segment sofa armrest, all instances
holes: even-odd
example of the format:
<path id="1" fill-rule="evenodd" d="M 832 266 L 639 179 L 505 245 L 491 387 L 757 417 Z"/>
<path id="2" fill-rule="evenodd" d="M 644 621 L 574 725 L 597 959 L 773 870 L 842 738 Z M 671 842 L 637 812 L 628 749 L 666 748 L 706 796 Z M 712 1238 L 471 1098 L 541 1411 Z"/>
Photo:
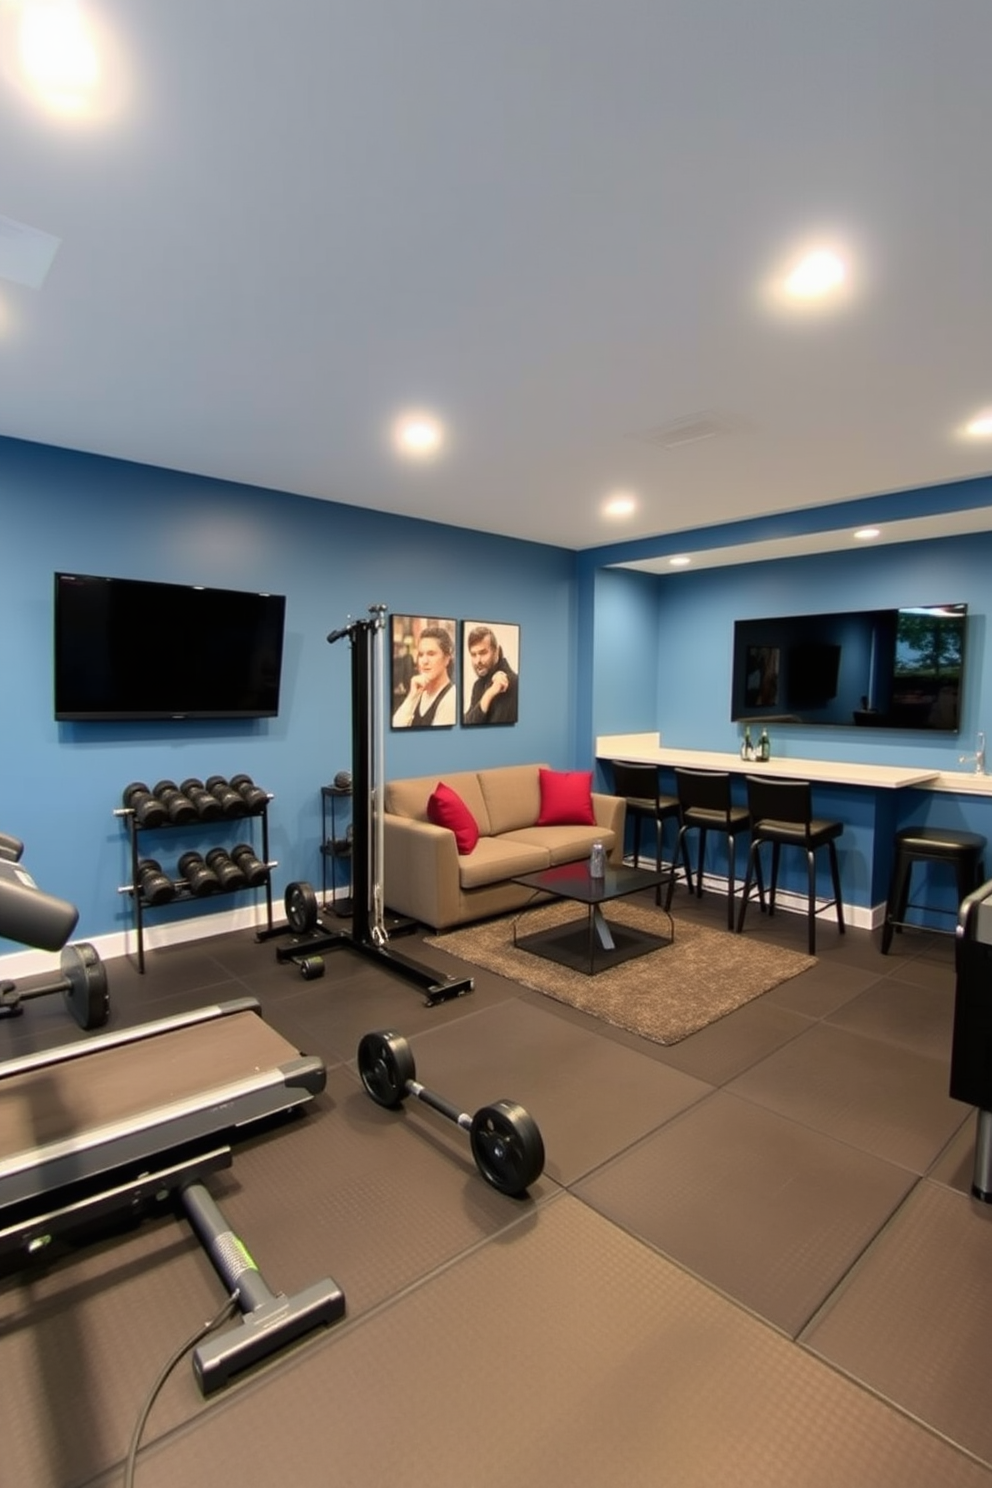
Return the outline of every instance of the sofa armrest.
<path id="1" fill-rule="evenodd" d="M 459 864 L 455 836 L 449 829 L 384 812 L 383 819 L 383 894 L 386 907 L 434 928 L 453 923 L 457 920 L 460 889 Z"/>
<path id="2" fill-rule="evenodd" d="M 592 792 L 593 813 L 597 826 L 614 832 L 614 843 L 608 855 L 608 860 L 615 865 L 622 864 L 624 852 L 626 802 L 625 798 Z"/>

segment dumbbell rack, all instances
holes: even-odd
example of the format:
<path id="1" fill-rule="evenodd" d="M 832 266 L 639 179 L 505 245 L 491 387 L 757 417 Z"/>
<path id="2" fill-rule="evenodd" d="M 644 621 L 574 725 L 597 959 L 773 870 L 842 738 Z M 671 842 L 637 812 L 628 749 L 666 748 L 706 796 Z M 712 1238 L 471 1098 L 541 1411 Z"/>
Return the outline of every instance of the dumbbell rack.
<path id="1" fill-rule="evenodd" d="M 266 916 L 266 927 L 259 935 L 274 935 L 271 869 L 276 866 L 269 858 L 268 801 L 260 811 L 243 817 L 209 820 L 199 819 L 184 823 L 165 823 L 150 827 L 141 826 L 131 807 L 117 807 L 113 814 L 125 822 L 129 837 L 131 864 L 131 880 L 119 891 L 130 895 L 134 908 L 138 972 L 145 973 L 144 940 L 144 916 L 156 908 L 146 901 L 139 888 L 139 862 L 144 855 L 139 850 L 139 841 L 143 834 L 169 834 L 178 832 L 207 831 L 221 826 L 229 830 L 236 824 L 243 825 L 259 819 L 261 823 L 261 860 L 269 869 L 264 885 Z M 183 879 L 175 879 L 176 895 L 167 902 L 169 906 L 186 902 L 205 902 L 207 896 L 195 896 Z M 235 893 L 258 892 L 260 887 L 244 886 L 240 888 L 216 892 L 208 897 L 215 900 Z"/>

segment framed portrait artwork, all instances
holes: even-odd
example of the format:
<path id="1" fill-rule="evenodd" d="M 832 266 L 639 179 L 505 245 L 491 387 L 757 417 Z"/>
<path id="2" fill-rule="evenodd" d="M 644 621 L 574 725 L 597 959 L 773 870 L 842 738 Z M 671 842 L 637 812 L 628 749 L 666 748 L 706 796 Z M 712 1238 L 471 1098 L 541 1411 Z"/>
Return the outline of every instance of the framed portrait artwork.
<path id="1" fill-rule="evenodd" d="M 395 729 L 411 729 L 433 727 L 453 727 L 457 719 L 457 662 L 456 647 L 457 625 L 456 619 L 393 614 L 390 618 L 391 660 L 390 680 L 391 684 L 390 711 L 391 726 Z"/>
<path id="2" fill-rule="evenodd" d="M 462 625 L 462 667 L 461 722 L 466 727 L 512 725 L 518 722 L 520 627 L 514 624 L 481 620 L 463 620 Z"/>

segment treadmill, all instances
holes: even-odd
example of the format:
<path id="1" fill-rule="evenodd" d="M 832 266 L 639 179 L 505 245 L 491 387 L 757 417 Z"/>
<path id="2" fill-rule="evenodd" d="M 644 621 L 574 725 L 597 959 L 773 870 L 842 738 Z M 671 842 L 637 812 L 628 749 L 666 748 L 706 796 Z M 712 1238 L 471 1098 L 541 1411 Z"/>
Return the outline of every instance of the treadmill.
<path id="1" fill-rule="evenodd" d="M 315 1328 L 343 1317 L 346 1303 L 339 1285 L 328 1277 L 290 1297 L 270 1291 L 242 1241 L 230 1230 L 204 1183 L 209 1175 L 231 1164 L 231 1143 L 248 1129 L 306 1104 L 326 1086 L 326 1069 L 319 1057 L 304 1056 L 262 1020 L 259 1002 L 247 996 L 0 1063 L 0 1256 L 27 1262 L 56 1237 L 115 1214 L 178 1198 L 194 1231 L 242 1313 L 234 1328 L 205 1339 L 193 1353 L 193 1371 L 202 1392 L 210 1395 L 238 1373 Z M 50 899 L 29 881 L 31 904 L 25 916 L 25 876 L 21 872 L 15 894 L 7 894 L 0 875 L 0 936 L 12 939 L 29 924 L 33 936 L 50 921 L 61 928 L 42 937 L 47 950 L 68 920 L 64 901 Z"/>

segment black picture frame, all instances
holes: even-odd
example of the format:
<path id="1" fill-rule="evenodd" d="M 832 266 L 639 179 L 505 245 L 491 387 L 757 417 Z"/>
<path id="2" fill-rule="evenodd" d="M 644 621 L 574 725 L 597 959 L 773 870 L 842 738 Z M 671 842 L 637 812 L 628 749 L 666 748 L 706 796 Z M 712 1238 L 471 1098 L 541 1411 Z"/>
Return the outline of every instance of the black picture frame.
<path id="1" fill-rule="evenodd" d="M 462 623 L 460 656 L 462 683 L 460 716 L 463 727 L 515 726 L 519 718 L 520 625 L 510 622 L 464 619 Z"/>
<path id="2" fill-rule="evenodd" d="M 456 618 L 394 614 L 389 617 L 391 647 L 389 715 L 391 728 L 402 731 L 427 727 L 454 728 L 458 715 L 457 643 L 458 625 Z M 418 678 L 436 676 L 439 659 L 446 659 L 448 663 L 437 691 L 433 694 L 429 685 L 421 690 L 415 685 Z M 421 667 L 418 657 L 423 653 L 427 664 Z"/>

